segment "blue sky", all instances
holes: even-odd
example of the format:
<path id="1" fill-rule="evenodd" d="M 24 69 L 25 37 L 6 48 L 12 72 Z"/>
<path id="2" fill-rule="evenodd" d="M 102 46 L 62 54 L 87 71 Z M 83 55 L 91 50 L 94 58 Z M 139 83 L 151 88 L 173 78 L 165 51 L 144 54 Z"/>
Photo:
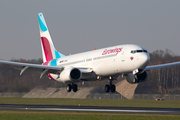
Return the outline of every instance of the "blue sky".
<path id="1" fill-rule="evenodd" d="M 58 51 L 66 55 L 92 50 L 96 47 L 97 49 L 100 48 L 123 44 L 137 44 L 145 48 L 150 52 L 157 50 L 171 49 L 174 54 L 180 55 L 180 13 L 180 0 L 149 0 L 151 1 L 143 0 L 78 0 L 32 0 L 28 1 L 20 0 L 11 1 L 5 0 L 0 0 L 0 7 L 0 59 L 9 60 L 13 58 L 18 59 L 22 58 L 27 59 L 36 59 L 41 58 L 41 50 L 39 34 L 38 18 L 37 14 L 41 12 L 43 13 L 52 38 L 55 46 Z"/>

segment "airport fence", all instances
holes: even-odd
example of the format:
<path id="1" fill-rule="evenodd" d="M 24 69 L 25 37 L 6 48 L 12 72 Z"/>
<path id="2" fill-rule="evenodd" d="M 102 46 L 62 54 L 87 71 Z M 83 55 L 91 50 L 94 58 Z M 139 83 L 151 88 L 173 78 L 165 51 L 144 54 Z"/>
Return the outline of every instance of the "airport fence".
<path id="1" fill-rule="evenodd" d="M 15 92 L 13 93 L 0 93 L 0 97 L 22 97 L 26 94 L 28 93 L 19 93 Z"/>
<path id="2" fill-rule="evenodd" d="M 118 94 L 102 94 L 96 93 L 92 93 L 90 94 L 85 98 L 90 99 L 126 99 L 128 98 L 124 97 L 125 96 L 129 96 L 128 99 L 135 99 L 148 100 L 180 100 L 180 94 L 135 94 L 132 96 L 126 95 L 122 96 L 124 95 Z"/>
<path id="3" fill-rule="evenodd" d="M 127 95 L 129 94 L 122 96 L 124 95 L 113 93 L 115 94 L 110 93 L 106 94 L 107 93 L 89 93 L 86 97 L 86 99 L 128 99 L 126 98 L 130 99 L 134 99 L 147 100 L 180 100 L 180 94 L 141 94 Z M 15 92 L 17 93 L 0 93 L 0 97 L 22 97 L 28 93 L 19 93 Z M 32 96 L 32 98 L 37 98 L 34 96 Z M 71 98 L 69 97 L 63 97 L 66 98 Z M 45 96 L 42 98 L 46 98 Z M 47 98 L 49 98 L 48 96 Z M 58 98 L 57 96 L 56 98 Z"/>

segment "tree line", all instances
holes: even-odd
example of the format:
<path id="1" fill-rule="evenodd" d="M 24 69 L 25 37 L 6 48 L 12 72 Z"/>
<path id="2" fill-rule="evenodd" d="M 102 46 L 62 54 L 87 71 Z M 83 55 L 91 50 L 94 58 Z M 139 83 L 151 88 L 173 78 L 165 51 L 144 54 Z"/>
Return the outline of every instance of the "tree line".
<path id="1" fill-rule="evenodd" d="M 165 94 L 179 94 L 180 92 L 180 81 L 179 83 L 180 77 L 180 65 L 178 66 L 169 67 L 165 68 L 161 68 L 148 71 L 147 70 L 148 76 L 148 77 L 147 81 L 144 82 L 139 84 L 135 92 L 137 93 L 150 94 L 148 93 L 155 94 L 160 94 L 158 93 Z M 149 65 L 155 65 L 168 63 L 180 61 L 180 56 L 174 54 L 171 50 L 167 49 L 165 50 L 157 50 L 151 53 L 150 54 L 150 61 Z"/>

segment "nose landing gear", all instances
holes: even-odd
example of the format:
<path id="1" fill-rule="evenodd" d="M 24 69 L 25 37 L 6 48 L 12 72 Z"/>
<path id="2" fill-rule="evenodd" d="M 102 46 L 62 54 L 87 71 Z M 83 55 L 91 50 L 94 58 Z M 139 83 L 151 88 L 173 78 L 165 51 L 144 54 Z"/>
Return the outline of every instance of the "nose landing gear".
<path id="1" fill-rule="evenodd" d="M 110 90 L 113 94 L 116 90 L 116 86 L 113 84 L 112 83 L 113 79 L 114 80 L 112 76 L 109 76 L 110 84 L 106 84 L 105 87 L 105 91 L 107 94 Z"/>

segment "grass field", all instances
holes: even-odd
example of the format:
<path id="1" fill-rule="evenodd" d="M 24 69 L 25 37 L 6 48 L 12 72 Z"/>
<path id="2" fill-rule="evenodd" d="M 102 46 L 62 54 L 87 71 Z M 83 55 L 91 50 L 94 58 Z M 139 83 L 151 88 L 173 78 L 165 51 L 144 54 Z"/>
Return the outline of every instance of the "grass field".
<path id="1" fill-rule="evenodd" d="M 0 104 L 21 104 L 28 105 L 26 104 L 33 105 L 61 105 L 82 106 L 104 106 L 121 107 L 142 107 L 159 108 L 180 108 L 180 100 L 167 100 L 163 101 L 147 100 L 136 100 L 118 99 L 72 99 L 48 98 L 0 98 Z"/>
<path id="2" fill-rule="evenodd" d="M 33 119 L 38 120 L 57 120 L 61 119 L 70 120 L 99 120 L 103 119 L 104 120 L 117 120 L 122 119 L 129 120 L 133 119 L 134 120 L 145 120 L 143 119 L 150 120 L 162 120 L 160 119 L 167 120 L 171 119 L 175 120 L 179 120 L 180 119 L 180 115 L 150 114 L 143 114 L 123 113 L 116 113 L 86 112 L 72 112 L 52 111 L 12 111 L 0 110 L 0 119 L 5 120 L 18 120 L 22 119 L 31 120 Z M 103 106 L 124 107 L 141 107 L 160 108 L 180 108 L 180 101 L 178 100 L 167 100 L 163 101 L 147 100 L 122 100 L 102 99 L 69 99 L 49 98 L 0 98 L 0 104 L 17 104 L 44 105 L 65 105 L 80 106 L 78 105 L 85 106 Z"/>
<path id="3" fill-rule="evenodd" d="M 38 111 L 0 111 L 0 119 L 5 120 L 42 120 L 79 120 L 118 120 L 122 119 L 129 120 L 163 120 L 170 120 L 170 119 L 174 120 L 178 120 L 180 119 L 180 115 L 167 115 L 149 114 L 132 114 L 114 113 L 102 113 L 84 112 L 52 112 L 44 111 L 46 112 Z"/>

